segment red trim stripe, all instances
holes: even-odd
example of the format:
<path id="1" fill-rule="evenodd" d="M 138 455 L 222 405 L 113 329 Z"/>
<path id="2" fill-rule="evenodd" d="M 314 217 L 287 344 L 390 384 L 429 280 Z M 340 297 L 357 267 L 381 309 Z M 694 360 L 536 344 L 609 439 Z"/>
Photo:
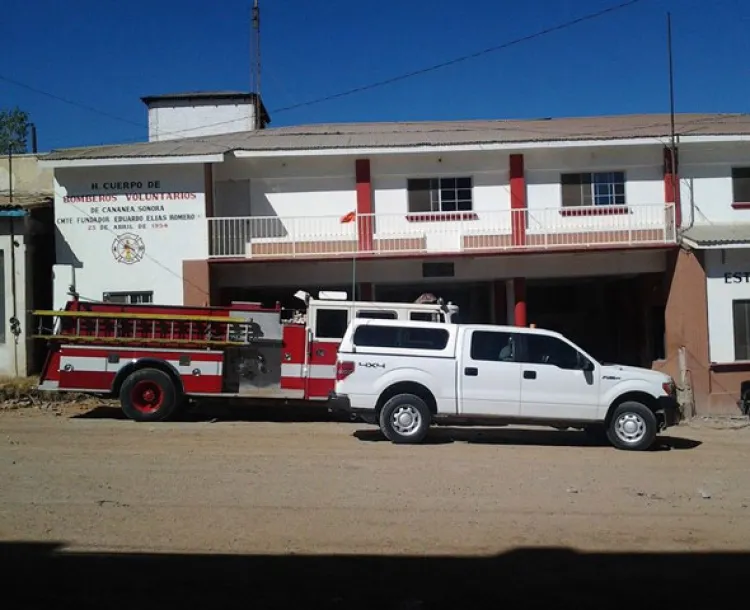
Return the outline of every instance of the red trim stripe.
<path id="1" fill-rule="evenodd" d="M 77 371 L 60 371 L 59 389 L 70 390 L 92 390 L 104 392 L 111 391 L 115 378 L 115 372 Z M 223 389 L 223 378 L 219 375 L 202 375 L 198 376 L 184 375 L 181 378 L 184 390 L 187 394 L 196 393 L 221 393 Z"/>

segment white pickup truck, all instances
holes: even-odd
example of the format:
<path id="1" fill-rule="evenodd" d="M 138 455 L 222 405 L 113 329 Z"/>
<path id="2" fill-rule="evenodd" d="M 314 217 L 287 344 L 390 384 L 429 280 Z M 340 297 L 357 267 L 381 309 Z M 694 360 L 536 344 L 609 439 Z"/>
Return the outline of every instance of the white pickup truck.
<path id="1" fill-rule="evenodd" d="M 652 446 L 658 433 L 681 420 L 674 381 L 667 375 L 644 368 L 602 364 L 559 333 L 535 328 L 453 324 L 355 318 L 347 329 L 338 352 L 335 390 L 329 400 L 331 410 L 347 412 L 381 428 L 384 435 L 394 443 L 421 443 L 432 424 L 505 425 L 536 425 L 584 430 L 622 450 L 645 450 Z"/>

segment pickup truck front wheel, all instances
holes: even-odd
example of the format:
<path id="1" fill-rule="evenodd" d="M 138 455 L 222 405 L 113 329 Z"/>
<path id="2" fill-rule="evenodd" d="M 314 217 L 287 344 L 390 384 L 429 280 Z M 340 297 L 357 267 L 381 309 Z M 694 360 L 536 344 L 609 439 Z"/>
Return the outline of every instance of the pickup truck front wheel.
<path id="1" fill-rule="evenodd" d="M 427 435 L 432 419 L 430 411 L 425 401 L 416 395 L 408 394 L 399 394 L 389 399 L 380 411 L 379 422 L 380 428 L 387 439 L 394 443 L 401 444 L 416 444 L 422 442 Z"/>
<path id="2" fill-rule="evenodd" d="M 617 407 L 613 413 L 607 429 L 607 436 L 612 445 L 619 449 L 637 451 L 643 451 L 649 449 L 653 444 L 656 438 L 658 430 L 656 416 L 649 408 L 639 402 L 633 401 L 626 401 Z"/>

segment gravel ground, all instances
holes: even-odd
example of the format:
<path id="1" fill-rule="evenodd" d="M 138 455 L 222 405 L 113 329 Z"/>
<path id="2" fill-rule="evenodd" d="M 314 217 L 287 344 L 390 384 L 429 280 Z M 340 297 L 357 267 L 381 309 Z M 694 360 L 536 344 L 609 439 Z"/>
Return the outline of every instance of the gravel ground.
<path id="1" fill-rule="evenodd" d="M 209 600 L 214 586 L 264 608 L 314 600 L 326 607 L 456 607 L 489 596 L 522 592 L 557 596 L 586 589 L 586 596 L 575 595 L 577 605 L 617 605 L 626 599 L 633 579 L 657 590 L 647 598 L 653 602 L 681 583 L 692 581 L 692 596 L 730 594 L 733 575 L 750 571 L 750 431 L 745 420 L 701 420 L 670 430 L 658 450 L 635 454 L 592 444 L 580 433 L 536 429 L 437 429 L 426 446 L 396 446 L 385 442 L 373 426 L 317 420 L 316 413 L 291 422 L 259 411 L 233 410 L 195 414 L 187 421 L 150 425 L 121 420 L 118 410 L 56 404 L 53 408 L 0 410 L 0 555 L 17 570 L 17 585 L 41 574 L 56 588 L 25 588 L 28 604 L 14 607 L 44 607 L 61 599 L 89 600 L 93 607 L 135 604 L 162 608 L 180 598 L 180 605 L 197 606 Z M 463 581 L 463 598 L 447 581 Z M 623 590 L 599 589 L 607 581 Z M 270 586 L 281 579 L 296 586 Z"/>

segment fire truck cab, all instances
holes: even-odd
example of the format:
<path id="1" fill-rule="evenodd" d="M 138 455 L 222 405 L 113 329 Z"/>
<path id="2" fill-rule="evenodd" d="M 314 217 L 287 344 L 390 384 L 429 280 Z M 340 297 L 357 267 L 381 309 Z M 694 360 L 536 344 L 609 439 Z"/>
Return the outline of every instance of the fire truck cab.
<path id="1" fill-rule="evenodd" d="M 319 403 L 327 400 L 334 389 L 338 348 L 352 318 L 432 321 L 446 323 L 457 322 L 458 307 L 427 294 L 413 303 L 351 301 L 345 292 L 320 292 L 317 298 L 302 290 L 294 295 L 305 307 L 298 310 L 283 310 L 279 304 L 274 308 L 264 308 L 258 303 L 234 302 L 228 307 L 188 307 L 85 302 L 74 296 L 63 309 L 33 312 L 40 322 L 35 338 L 46 340 L 50 346 L 38 389 L 90 394 L 119 399 L 124 412 L 129 418 L 139 421 L 158 421 L 167 419 L 189 401 L 214 398 L 244 398 L 250 400 Z"/>

